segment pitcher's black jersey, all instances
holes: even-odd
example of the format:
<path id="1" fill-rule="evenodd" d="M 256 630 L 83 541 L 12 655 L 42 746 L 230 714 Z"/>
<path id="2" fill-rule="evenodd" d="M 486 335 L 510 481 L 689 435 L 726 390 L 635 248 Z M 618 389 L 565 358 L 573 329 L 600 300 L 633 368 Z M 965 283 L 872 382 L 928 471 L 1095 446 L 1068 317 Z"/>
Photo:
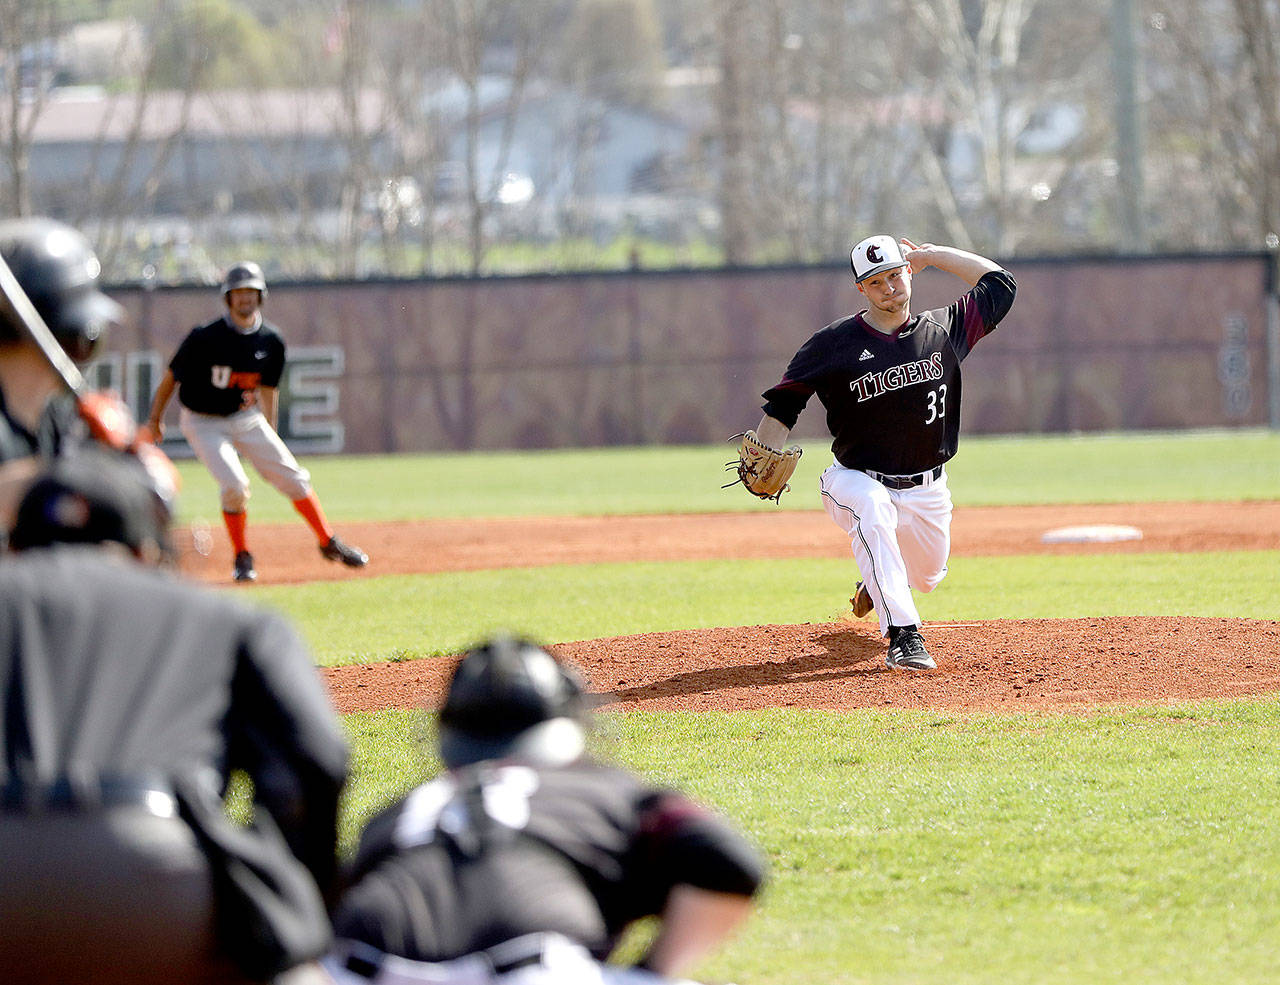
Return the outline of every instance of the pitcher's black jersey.
<path id="1" fill-rule="evenodd" d="M 563 767 L 532 766 L 513 761 L 489 762 L 449 773 L 417 788 L 373 819 L 364 831 L 346 890 L 333 918 L 337 937 L 367 943 L 385 952 L 420 961 L 447 961 L 530 933 L 559 932 L 604 958 L 628 922 L 661 912 L 671 889 L 679 883 L 736 895 L 753 895 L 762 880 L 762 863 L 755 851 L 726 823 L 677 792 L 655 787 L 626 771 L 587 761 Z"/>
<path id="2" fill-rule="evenodd" d="M 897 332 L 888 336 L 871 328 L 860 313 L 840 319 L 814 334 L 793 357 L 780 383 L 765 392 L 764 413 L 792 429 L 811 395 L 816 393 L 825 408 L 835 459 L 847 468 L 872 470 L 891 475 L 915 475 L 947 462 L 957 450 L 960 419 L 961 379 L 959 365 L 980 338 L 990 333 L 1010 309 L 1017 287 L 1011 274 L 1002 270 L 985 273 L 974 288 L 950 305 L 913 316 Z"/>
<path id="3" fill-rule="evenodd" d="M 263 320 L 254 332 L 242 333 L 223 316 L 209 323 L 192 330 L 180 345 L 169 365 L 178 384 L 178 399 L 183 406 L 198 413 L 227 416 L 252 405 L 259 386 L 278 387 L 285 365 L 285 342 L 275 327 Z"/>

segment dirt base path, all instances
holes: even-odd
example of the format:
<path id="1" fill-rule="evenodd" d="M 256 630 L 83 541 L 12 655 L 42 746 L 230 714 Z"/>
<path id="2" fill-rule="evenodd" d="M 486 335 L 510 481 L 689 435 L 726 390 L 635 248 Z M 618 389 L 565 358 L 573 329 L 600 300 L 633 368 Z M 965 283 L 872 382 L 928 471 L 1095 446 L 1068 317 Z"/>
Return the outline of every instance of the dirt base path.
<path id="1" fill-rule="evenodd" d="M 555 644 L 552 649 L 581 668 L 604 709 L 889 708 L 1021 712 L 1257 695 L 1280 691 L 1280 623 L 1227 619 L 1163 618 L 1019 620 L 927 625 L 924 632 L 939 669 L 928 672 L 888 671 L 874 620 L 853 621 L 848 622 L 718 628 Z M 430 521 L 343 526 L 342 533 L 373 557 L 367 569 L 351 570 L 322 560 L 302 523 L 250 528 L 262 584 L 538 565 L 729 558 L 850 558 L 848 546 L 823 512 L 813 511 L 702 515 Z M 1181 503 L 957 509 L 952 526 L 955 556 L 1098 552 L 1191 552 L 1280 548 L 1280 501 L 1239 503 Z M 340 711 L 436 706 L 452 661 L 434 659 L 328 669 L 325 677 Z M 212 530 L 208 556 L 194 552 L 191 531 L 179 531 L 180 565 L 191 578 L 228 584 L 232 558 L 222 530 Z M 1065 526 L 1104 524 L 1137 527 L 1142 539 L 1110 543 L 1045 544 L 1044 533 Z"/>
<path id="2" fill-rule="evenodd" d="M 262 584 L 277 584 L 407 573 L 425 573 L 558 564 L 746 558 L 851 557 L 848 544 L 823 511 L 771 511 L 739 514 L 442 520 L 342 525 L 341 535 L 365 549 L 373 559 L 367 568 L 352 570 L 322 560 L 302 520 L 290 524 L 250 526 L 250 538 Z M 1236 503 L 1177 503 L 971 508 L 957 508 L 953 521 L 953 555 L 961 556 L 1045 553 L 1243 550 L 1280 548 L 1280 500 Z M 193 551 L 190 530 L 178 531 L 182 570 L 193 578 L 212 583 L 229 583 L 233 557 L 221 527 L 208 531 L 214 547 L 206 558 Z M 1042 534 L 1062 526 L 1108 524 L 1138 527 L 1143 539 L 1109 544 L 1044 544 Z"/>

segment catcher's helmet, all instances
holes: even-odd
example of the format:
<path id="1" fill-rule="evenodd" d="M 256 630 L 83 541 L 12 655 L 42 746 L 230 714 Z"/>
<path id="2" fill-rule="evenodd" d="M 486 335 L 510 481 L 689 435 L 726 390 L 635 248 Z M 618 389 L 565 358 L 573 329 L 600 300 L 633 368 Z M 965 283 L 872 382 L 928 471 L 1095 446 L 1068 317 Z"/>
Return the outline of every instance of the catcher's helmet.
<path id="1" fill-rule="evenodd" d="M 101 337 L 110 325 L 124 323 L 123 309 L 98 289 L 100 263 L 86 238 L 74 228 L 48 218 L 26 218 L 0 221 L 0 253 L 39 314 L 67 354 L 78 363 L 87 362 L 92 356 Z M 26 337 L 19 325 L 0 318 L 0 341 L 12 342 Z"/>
<path id="2" fill-rule="evenodd" d="M 19 504 L 9 539 L 11 549 L 18 551 L 64 543 L 121 543 L 140 556 L 154 547 L 159 558 L 169 554 L 168 533 L 174 506 L 174 489 L 165 482 L 163 476 L 136 455 L 90 444 L 55 460 L 32 484 Z M 153 454 L 163 454 L 151 447 Z"/>
<path id="3" fill-rule="evenodd" d="M 232 290 L 242 288 L 257 289 L 264 299 L 267 293 L 265 277 L 261 268 L 258 264 L 252 261 L 244 260 L 233 264 L 226 272 L 221 288 L 221 293 L 224 297 Z"/>
<path id="4" fill-rule="evenodd" d="M 586 704 L 582 683 L 573 671 L 539 646 L 521 638 L 501 635 L 469 651 L 455 668 L 438 720 L 441 757 L 449 769 L 489 759 L 517 758 L 543 765 L 564 765 L 584 753 Z"/>

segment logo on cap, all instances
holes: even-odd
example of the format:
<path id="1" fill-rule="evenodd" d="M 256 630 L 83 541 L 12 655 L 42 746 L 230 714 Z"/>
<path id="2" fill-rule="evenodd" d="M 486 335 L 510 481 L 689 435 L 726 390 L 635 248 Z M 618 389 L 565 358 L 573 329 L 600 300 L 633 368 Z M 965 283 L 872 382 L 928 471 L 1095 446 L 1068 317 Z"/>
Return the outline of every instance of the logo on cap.
<path id="1" fill-rule="evenodd" d="M 907 264 L 897 240 L 890 236 L 881 234 L 863 239 L 851 251 L 850 258 L 856 280 L 860 282 L 881 271 Z"/>

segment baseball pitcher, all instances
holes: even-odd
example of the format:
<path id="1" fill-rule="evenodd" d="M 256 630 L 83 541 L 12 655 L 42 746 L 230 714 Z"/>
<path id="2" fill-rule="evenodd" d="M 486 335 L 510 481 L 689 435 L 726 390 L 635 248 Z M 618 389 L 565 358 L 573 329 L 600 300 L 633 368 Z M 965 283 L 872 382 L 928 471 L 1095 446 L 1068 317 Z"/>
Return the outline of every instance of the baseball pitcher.
<path id="1" fill-rule="evenodd" d="M 812 336 L 793 357 L 780 382 L 764 392 L 764 415 L 755 431 L 744 435 L 738 471 L 748 490 L 763 498 L 777 498 L 794 468 L 799 449 L 783 450 L 790 432 L 811 396 L 816 394 L 826 411 L 834 458 L 820 478 L 821 497 L 829 516 L 848 535 L 861 577 L 851 601 L 856 616 L 877 613 L 881 634 L 888 638 L 887 667 L 920 670 L 936 667 L 920 633 L 921 621 L 911 591 L 931 592 L 947 574 L 952 503 L 944 464 L 956 454 L 960 426 L 961 363 L 980 339 L 992 332 L 1009 311 L 1017 289 L 1013 276 L 993 261 L 959 249 L 874 234 L 851 250 L 852 271 L 867 308 L 833 322 Z M 970 289 L 950 305 L 915 315 L 911 314 L 912 276 L 931 266 L 959 277 Z"/>

